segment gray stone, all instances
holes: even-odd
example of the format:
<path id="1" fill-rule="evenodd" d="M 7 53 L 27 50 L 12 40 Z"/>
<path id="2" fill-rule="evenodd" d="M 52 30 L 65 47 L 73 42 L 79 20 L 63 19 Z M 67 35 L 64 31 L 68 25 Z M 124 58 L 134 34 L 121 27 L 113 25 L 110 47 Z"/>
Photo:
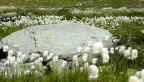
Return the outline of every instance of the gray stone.
<path id="1" fill-rule="evenodd" d="M 3 46 L 3 45 L 0 41 L 0 50 Z"/>
<path id="2" fill-rule="evenodd" d="M 83 47 L 87 46 L 88 41 L 92 41 L 95 42 L 100 41 L 104 42 L 104 39 L 105 35 L 110 35 L 111 38 L 112 36 L 112 34 L 106 30 L 98 28 L 94 26 L 90 26 L 82 23 L 74 23 L 66 21 L 63 21 L 63 22 L 56 24 L 43 25 L 33 26 L 29 27 L 13 33 L 6 37 L 2 39 L 0 43 L 0 47 L 2 47 L 2 45 L 7 45 L 14 50 L 23 52 L 24 53 L 28 54 L 30 53 L 39 51 L 42 52 L 46 50 L 47 50 L 50 52 L 52 52 L 59 55 L 69 55 L 77 52 L 76 50 L 78 46 L 82 46 Z M 111 47 L 112 44 L 110 43 L 112 42 L 110 38 L 108 47 Z"/>

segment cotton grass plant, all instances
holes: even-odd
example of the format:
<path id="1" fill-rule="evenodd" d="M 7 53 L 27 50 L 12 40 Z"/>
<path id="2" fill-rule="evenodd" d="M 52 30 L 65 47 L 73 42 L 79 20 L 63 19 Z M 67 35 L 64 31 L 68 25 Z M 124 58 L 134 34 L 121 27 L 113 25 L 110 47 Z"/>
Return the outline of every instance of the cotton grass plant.
<path id="1" fill-rule="evenodd" d="M 139 57 L 141 57 L 141 52 L 136 49 L 140 47 L 130 46 L 132 47 L 128 47 L 125 45 L 113 45 L 115 46 L 109 49 L 108 50 L 107 42 L 109 38 L 108 34 L 106 37 L 105 35 L 105 39 L 106 45 L 101 42 L 97 41 L 98 42 L 89 41 L 87 45 L 83 47 L 82 46 L 78 46 L 77 50 L 77 54 L 73 55 L 71 63 L 64 60 L 59 67 L 60 68 L 49 71 L 50 70 L 48 65 L 50 60 L 54 63 L 57 63 L 59 59 L 57 55 L 53 53 L 48 51 L 44 51 L 42 55 L 41 55 L 37 53 L 33 53 L 28 55 L 21 52 L 18 53 L 16 52 L 8 46 L 4 46 L 2 51 L 7 53 L 7 59 L 4 63 L 4 67 L 2 64 L 0 68 L 2 70 L 0 76 L 2 82 L 5 81 L 9 82 L 12 81 L 19 82 L 19 81 L 23 82 L 27 81 L 31 82 L 38 81 L 47 82 L 45 81 L 56 82 L 86 82 L 93 81 L 102 82 L 100 81 L 107 82 L 126 82 L 130 81 L 130 79 L 136 78 L 136 79 L 142 76 L 141 74 L 137 74 L 137 76 L 132 77 L 130 77 L 134 75 L 135 71 L 131 72 L 129 72 L 130 69 L 141 70 L 137 64 L 138 64 Z M 117 16 L 119 17 L 113 16 L 108 16 L 104 17 L 92 17 L 94 18 L 83 17 L 81 21 L 75 17 L 68 21 L 80 23 L 85 23 L 93 26 L 97 26 L 101 28 L 105 28 L 109 30 L 114 30 L 122 28 L 121 23 L 123 22 L 132 23 L 137 21 L 143 19 L 142 17 L 135 17 Z M 9 22 L 5 23 L 3 22 L 0 26 L 2 26 L 4 31 L 7 32 L 6 29 L 12 27 L 18 27 L 22 25 L 22 27 L 34 25 L 49 24 L 53 24 L 65 21 L 63 16 L 40 16 L 32 15 L 30 16 L 20 16 L 20 19 L 19 19 L 14 22 Z M 114 43 L 116 43 L 121 40 L 119 39 L 115 39 Z M 16 74 L 12 74 L 16 66 Z M 27 61 L 32 62 L 28 65 L 25 65 Z M 46 62 L 46 66 L 43 66 L 43 62 Z M 22 70 L 17 70 L 20 69 Z"/>

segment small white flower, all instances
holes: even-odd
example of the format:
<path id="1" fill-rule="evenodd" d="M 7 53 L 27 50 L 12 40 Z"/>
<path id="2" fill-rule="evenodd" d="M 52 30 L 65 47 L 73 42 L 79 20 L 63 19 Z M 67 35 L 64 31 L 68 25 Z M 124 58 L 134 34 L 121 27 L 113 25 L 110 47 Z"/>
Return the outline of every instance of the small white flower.
<path id="1" fill-rule="evenodd" d="M 133 60 L 137 58 L 138 57 L 138 53 L 136 49 L 133 49 L 131 52 L 131 60 Z"/>
<path id="2" fill-rule="evenodd" d="M 93 80 L 98 78 L 98 70 L 97 66 L 93 65 L 90 65 L 89 70 L 89 80 Z"/>
<path id="3" fill-rule="evenodd" d="M 92 47 L 93 45 L 93 41 L 89 41 L 88 44 L 89 47 Z"/>
<path id="4" fill-rule="evenodd" d="M 54 62 L 58 61 L 58 56 L 54 56 L 53 59 Z"/>
<path id="5" fill-rule="evenodd" d="M 102 54 L 109 54 L 109 52 L 107 48 L 103 48 L 102 50 Z"/>
<path id="6" fill-rule="evenodd" d="M 8 56 L 13 56 L 14 55 L 14 51 L 13 50 L 9 50 L 8 52 Z"/>
<path id="7" fill-rule="evenodd" d="M 115 50 L 118 50 L 119 48 L 119 46 L 115 47 Z"/>
<path id="8" fill-rule="evenodd" d="M 84 71 L 84 68 L 82 67 L 79 68 L 81 73 L 82 72 Z"/>
<path id="9" fill-rule="evenodd" d="M 43 62 L 43 58 L 41 57 L 37 59 L 41 62 Z"/>
<path id="10" fill-rule="evenodd" d="M 141 78 L 141 71 L 138 71 L 134 74 L 139 78 Z"/>
<path id="11" fill-rule="evenodd" d="M 33 66 L 32 64 L 31 69 L 34 70 L 35 68 L 34 64 Z"/>
<path id="12" fill-rule="evenodd" d="M 43 66 L 43 69 L 46 70 L 48 68 L 45 66 Z"/>
<path id="13" fill-rule="evenodd" d="M 110 54 L 114 54 L 114 48 L 110 48 Z"/>
<path id="14" fill-rule="evenodd" d="M 61 67 L 61 68 L 65 68 L 67 64 L 67 62 L 65 61 L 63 61 Z"/>
<path id="15" fill-rule="evenodd" d="M 15 62 L 15 58 L 16 60 L 15 55 L 13 58 L 12 56 L 9 60 L 9 62 L 12 66 Z"/>
<path id="16" fill-rule="evenodd" d="M 41 56 L 39 54 L 35 54 L 35 57 L 38 58 Z"/>
<path id="17" fill-rule="evenodd" d="M 79 63 L 77 62 L 74 63 L 76 67 L 79 67 Z"/>
<path id="18" fill-rule="evenodd" d="M 140 82 L 140 79 L 136 76 L 130 76 L 129 80 L 127 81 L 130 82 Z"/>
<path id="19" fill-rule="evenodd" d="M 30 70 L 28 70 L 24 71 L 25 76 L 26 75 L 29 75 L 30 74 Z"/>
<path id="20" fill-rule="evenodd" d="M 35 53 L 32 53 L 30 56 L 30 60 L 33 61 L 37 59 L 37 57 Z"/>
<path id="21" fill-rule="evenodd" d="M 79 46 L 77 49 L 77 52 L 80 53 L 83 51 L 83 48 Z"/>
<path id="22" fill-rule="evenodd" d="M 84 52 L 88 53 L 88 51 L 89 53 L 91 49 L 90 48 L 90 47 L 86 47 L 84 50 Z"/>
<path id="23" fill-rule="evenodd" d="M 77 61 L 78 59 L 77 55 L 74 55 L 73 57 L 73 61 Z"/>
<path id="24" fill-rule="evenodd" d="M 16 62 L 18 63 L 22 63 L 21 57 L 20 59 L 18 56 Z"/>
<path id="25" fill-rule="evenodd" d="M 25 54 L 22 54 L 21 61 L 24 62 L 29 58 L 29 56 Z"/>
<path id="26" fill-rule="evenodd" d="M 8 61 L 7 59 L 5 62 L 5 65 L 9 65 L 10 63 L 9 59 Z"/>
<path id="27" fill-rule="evenodd" d="M 127 49 L 131 51 L 133 49 L 131 47 L 127 47 L 129 48 Z"/>
<path id="28" fill-rule="evenodd" d="M 12 56 L 7 56 L 7 59 L 10 60 Z"/>
<path id="29" fill-rule="evenodd" d="M 129 50 L 125 50 L 124 52 L 124 56 L 125 58 L 130 57 L 131 51 Z"/>
<path id="30" fill-rule="evenodd" d="M 9 48 L 8 46 L 4 46 L 3 48 L 3 52 L 7 52 Z"/>
<path id="31" fill-rule="evenodd" d="M 88 58 L 88 54 L 86 53 L 85 52 L 83 56 L 87 56 Z"/>
<path id="32" fill-rule="evenodd" d="M 51 53 L 48 55 L 50 59 L 52 59 L 54 54 L 52 53 Z"/>
<path id="33" fill-rule="evenodd" d="M 14 66 L 17 66 L 18 64 L 15 60 Z"/>
<path id="34" fill-rule="evenodd" d="M 94 54 L 101 53 L 103 48 L 103 46 L 102 42 L 97 42 L 93 44 L 92 50 Z"/>
<path id="35" fill-rule="evenodd" d="M 87 68 L 88 68 L 89 64 L 87 61 L 85 64 L 84 62 L 84 67 Z"/>
<path id="36" fill-rule="evenodd" d="M 19 58 L 22 56 L 22 52 L 18 52 L 17 54 L 17 58 L 18 56 Z"/>
<path id="37" fill-rule="evenodd" d="M 93 58 L 92 60 L 92 64 L 96 64 L 98 59 L 99 58 Z"/>
<path id="38" fill-rule="evenodd" d="M 47 60 L 50 60 L 51 59 L 50 56 L 47 56 Z"/>
<path id="39" fill-rule="evenodd" d="M 109 61 L 109 55 L 107 54 L 102 54 L 103 63 L 108 63 Z"/>
<path id="40" fill-rule="evenodd" d="M 120 46 L 119 53 L 123 54 L 125 52 L 125 48 L 127 47 L 124 46 Z"/>
<path id="41" fill-rule="evenodd" d="M 48 51 L 44 51 L 43 53 L 43 57 L 47 57 L 48 55 Z"/>
<path id="42" fill-rule="evenodd" d="M 85 63 L 87 61 L 87 57 L 88 56 L 84 55 L 83 54 L 82 59 Z"/>
<path id="43" fill-rule="evenodd" d="M 141 77 L 144 81 L 144 68 L 141 72 Z"/>

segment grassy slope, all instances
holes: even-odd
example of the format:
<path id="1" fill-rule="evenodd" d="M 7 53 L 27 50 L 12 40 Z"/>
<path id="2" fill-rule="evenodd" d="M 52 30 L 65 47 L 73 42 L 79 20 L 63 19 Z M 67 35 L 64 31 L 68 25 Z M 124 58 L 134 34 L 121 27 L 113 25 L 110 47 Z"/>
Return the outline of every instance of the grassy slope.
<path id="1" fill-rule="evenodd" d="M 82 3 L 81 8 L 92 7 L 112 7 L 116 8 L 126 6 L 130 8 L 139 7 L 143 7 L 144 5 L 141 4 L 143 3 L 139 0 L 18 0 L 20 1 L 16 0 L 0 0 L 1 4 L 0 2 L 0 5 L 4 5 L 9 6 L 7 5 L 21 6 L 34 7 L 32 6 L 38 7 L 36 6 L 41 7 L 55 7 L 53 8 L 58 7 L 56 8 L 63 7 L 73 7 L 77 4 Z"/>

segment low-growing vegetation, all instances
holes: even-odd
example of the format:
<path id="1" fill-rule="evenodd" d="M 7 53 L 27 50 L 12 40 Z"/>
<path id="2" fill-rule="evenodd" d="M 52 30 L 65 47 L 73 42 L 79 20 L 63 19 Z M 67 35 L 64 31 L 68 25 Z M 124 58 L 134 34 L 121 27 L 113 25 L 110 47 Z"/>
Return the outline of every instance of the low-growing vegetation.
<path id="1" fill-rule="evenodd" d="M 12 9 L 4 8 L 0 8 L 0 14 L 10 13 L 15 11 L 17 15 L 13 17 L 8 17 L 0 18 L 0 39 L 4 38 L 4 37 L 9 35 L 14 32 L 26 28 L 30 26 L 38 25 L 53 24 L 59 23 L 65 21 L 65 20 L 77 23 L 84 23 L 89 25 L 98 27 L 110 31 L 113 35 L 113 47 L 109 49 L 103 46 L 98 48 L 93 45 L 98 45 L 102 43 L 93 43 L 91 47 L 89 46 L 91 50 L 87 52 L 88 48 L 86 50 L 79 45 L 77 51 L 81 56 L 81 57 L 74 55 L 72 58 L 71 62 L 66 61 L 65 60 L 61 66 L 61 69 L 58 68 L 53 70 L 50 66 L 49 60 L 52 60 L 55 64 L 59 58 L 56 54 L 44 52 L 43 55 L 47 56 L 40 57 L 37 53 L 29 54 L 24 55 L 22 51 L 19 56 L 17 54 L 11 53 L 14 51 L 9 51 L 7 44 L 3 47 L 3 51 L 7 53 L 6 57 L 7 61 L 2 66 L 0 63 L 0 82 L 133 82 L 135 79 L 135 82 L 143 82 L 144 80 L 144 38 L 144 32 L 141 30 L 144 30 L 144 14 L 143 7 L 144 7 L 143 3 L 144 1 L 136 0 L 124 1 L 126 0 L 90 0 L 92 1 L 85 0 L 79 1 L 81 0 L 63 0 L 59 1 L 49 0 L 20 0 L 22 1 L 14 0 L 0 0 L 0 6 L 12 6 L 16 7 Z M 26 63 L 25 59 L 31 61 L 36 62 L 27 68 L 25 64 Z M 18 73 L 18 69 L 22 69 L 22 71 Z M 96 49 L 100 49 L 98 53 L 97 53 Z M 46 65 L 42 64 L 45 60 Z M 6 20 L 11 20 L 7 22 L 3 22 Z"/>

